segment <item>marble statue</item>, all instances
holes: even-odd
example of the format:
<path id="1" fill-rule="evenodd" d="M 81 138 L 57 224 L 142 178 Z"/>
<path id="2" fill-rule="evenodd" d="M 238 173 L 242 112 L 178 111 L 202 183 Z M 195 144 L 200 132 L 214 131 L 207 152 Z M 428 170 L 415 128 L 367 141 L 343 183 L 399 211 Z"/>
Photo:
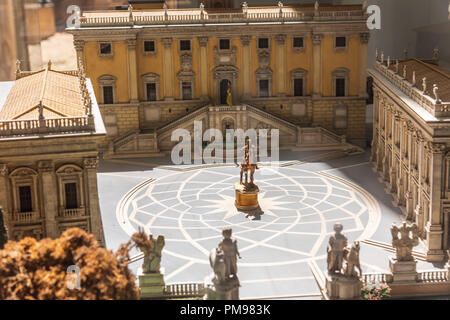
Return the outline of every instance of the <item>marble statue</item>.
<path id="1" fill-rule="evenodd" d="M 226 280 L 226 265 L 223 251 L 218 248 L 216 248 L 211 251 L 209 258 L 210 264 L 213 270 L 214 274 L 214 282 L 217 283 L 224 283 Z"/>
<path id="2" fill-rule="evenodd" d="M 232 228 L 226 227 L 222 230 L 223 240 L 219 244 L 218 248 L 223 252 L 223 256 L 225 267 L 225 280 L 232 276 L 237 277 L 237 257 L 241 258 L 237 245 L 237 240 L 232 237 Z"/>
<path id="3" fill-rule="evenodd" d="M 408 226 L 406 222 L 403 222 L 402 226 L 398 228 L 395 224 L 391 226 L 392 239 L 392 245 L 396 250 L 396 257 L 397 261 L 413 261 L 412 251 L 413 247 L 419 245 L 418 234 L 418 229 L 417 224 L 414 223 Z"/>
<path id="4" fill-rule="evenodd" d="M 141 231 L 133 234 L 132 239 L 135 243 L 137 248 L 144 254 L 144 260 L 142 266 L 142 272 L 145 274 L 156 273 L 160 273 L 161 254 L 165 244 L 165 240 L 164 236 L 160 235 L 155 240 L 151 234 L 148 237 L 145 232 Z"/>
<path id="5" fill-rule="evenodd" d="M 435 97 L 435 102 L 436 104 L 440 104 L 442 102 L 440 98 L 439 99 L 438 91 L 439 89 L 435 83 L 433 86 L 433 93 Z"/>
<path id="6" fill-rule="evenodd" d="M 407 67 L 406 63 L 403 67 L 403 78 L 406 78 L 407 76 Z"/>
<path id="7" fill-rule="evenodd" d="M 342 234 L 343 227 L 341 223 L 336 223 L 334 226 L 335 235 L 330 236 L 329 242 L 327 248 L 327 268 L 330 275 L 341 274 L 343 265 L 345 251 L 344 250 L 347 246 L 348 240 L 346 236 Z"/>
<path id="8" fill-rule="evenodd" d="M 425 76 L 422 80 L 422 88 L 423 94 L 427 94 L 427 79 Z"/>
<path id="9" fill-rule="evenodd" d="M 359 272 L 359 277 L 360 276 L 362 275 L 362 271 L 360 265 L 359 253 L 360 249 L 360 245 L 359 241 L 355 241 L 350 248 L 345 248 L 344 251 L 344 260 L 346 261 L 346 265 L 344 273 L 345 276 L 353 277 L 357 277 L 358 275 L 356 271 L 357 268 Z"/>

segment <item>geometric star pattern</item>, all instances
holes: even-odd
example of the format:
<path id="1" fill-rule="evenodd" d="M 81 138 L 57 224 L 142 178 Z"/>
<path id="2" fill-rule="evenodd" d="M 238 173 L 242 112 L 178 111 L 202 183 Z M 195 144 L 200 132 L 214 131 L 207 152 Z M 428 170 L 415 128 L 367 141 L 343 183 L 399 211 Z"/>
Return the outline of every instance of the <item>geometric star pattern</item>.
<path id="1" fill-rule="evenodd" d="M 165 235 L 166 243 L 163 253 L 162 265 L 165 270 L 165 281 L 189 279 L 200 283 L 211 272 L 208 258 L 210 250 L 215 248 L 221 239 L 221 230 L 226 226 L 231 227 L 243 259 L 238 261 L 239 273 L 247 274 L 257 269 L 260 277 L 248 277 L 248 286 L 273 276 L 279 269 L 313 261 L 324 257 L 328 236 L 333 233 L 333 225 L 337 222 L 343 223 L 345 235 L 354 240 L 370 238 L 377 228 L 380 216 L 379 209 L 371 195 L 341 178 L 301 169 L 299 166 L 273 168 L 269 167 L 261 167 L 255 174 L 255 182 L 260 190 L 258 197 L 262 214 L 254 217 L 238 211 L 234 205 L 235 196 L 234 183 L 238 180 L 239 168 L 225 167 L 203 168 L 171 173 L 157 179 L 151 179 L 135 187 L 122 198 L 116 210 L 117 219 L 124 230 L 130 235 L 141 227 L 148 233 Z M 272 283 L 279 286 L 284 285 L 282 281 Z M 275 288 L 274 292 L 280 292 L 280 288 Z M 247 283 L 243 280 L 243 288 Z"/>

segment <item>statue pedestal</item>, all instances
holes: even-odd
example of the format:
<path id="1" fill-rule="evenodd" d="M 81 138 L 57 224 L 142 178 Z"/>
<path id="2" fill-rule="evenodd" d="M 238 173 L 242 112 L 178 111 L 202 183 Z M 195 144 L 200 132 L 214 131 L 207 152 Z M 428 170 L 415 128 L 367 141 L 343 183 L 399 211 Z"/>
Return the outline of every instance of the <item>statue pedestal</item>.
<path id="1" fill-rule="evenodd" d="M 223 283 L 218 283 L 215 278 L 214 274 L 205 279 L 205 285 L 206 293 L 203 300 L 239 300 L 239 291 L 240 283 L 238 278 L 236 277 L 231 278 Z"/>
<path id="2" fill-rule="evenodd" d="M 234 183 L 235 191 L 235 205 L 238 210 L 247 211 L 253 210 L 259 207 L 258 199 L 258 195 L 259 189 L 255 184 L 251 185 L 245 185 L 238 182 Z"/>
<path id="3" fill-rule="evenodd" d="M 140 299 L 149 299 L 162 298 L 164 295 L 165 288 L 164 275 L 160 273 L 155 273 L 143 274 L 141 268 L 138 272 L 139 285 L 140 293 Z"/>
<path id="4" fill-rule="evenodd" d="M 330 299 L 337 300 L 355 300 L 361 298 L 361 283 L 359 277 L 349 277 L 341 275 L 331 275 L 327 274 L 326 279 L 326 286 L 327 294 Z"/>
<path id="5" fill-rule="evenodd" d="M 417 280 L 417 269 L 416 271 L 417 262 L 415 259 L 411 261 L 397 261 L 397 259 L 390 257 L 389 260 L 389 265 L 393 278 L 393 282 L 411 282 L 409 281 L 416 282 Z"/>

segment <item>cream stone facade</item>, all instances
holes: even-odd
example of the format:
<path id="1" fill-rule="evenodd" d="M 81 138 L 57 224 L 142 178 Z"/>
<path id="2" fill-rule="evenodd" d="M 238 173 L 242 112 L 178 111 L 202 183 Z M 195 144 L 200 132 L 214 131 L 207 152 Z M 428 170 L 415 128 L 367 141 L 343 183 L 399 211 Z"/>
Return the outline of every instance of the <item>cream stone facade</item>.
<path id="1" fill-rule="evenodd" d="M 446 250 L 450 248 L 449 230 L 450 226 L 450 125 L 448 121 L 450 117 L 450 72 L 437 66 L 437 60 L 427 61 L 412 59 L 397 61 L 381 53 L 369 74 L 374 78 L 374 120 L 372 150 L 372 160 L 381 180 L 387 184 L 387 191 L 393 195 L 394 201 L 404 212 L 407 219 L 417 223 L 421 237 L 427 249 L 427 261 L 440 261 L 444 259 Z"/>
<path id="2" fill-rule="evenodd" d="M 106 134 L 89 78 L 85 79 L 82 72 L 72 71 L 63 72 L 51 70 L 50 62 L 46 69 L 35 72 L 24 72 L 17 70 L 17 79 L 11 87 L 3 105 L 0 105 L 0 204 L 4 210 L 10 239 L 17 240 L 30 235 L 38 239 L 47 237 L 56 238 L 67 228 L 78 227 L 92 233 L 104 245 L 104 238 L 100 212 L 97 185 L 98 143 Z"/>
<path id="3" fill-rule="evenodd" d="M 174 122 L 189 126 L 200 113 L 205 116 L 203 129 L 227 127 L 231 129 L 264 127 L 279 128 L 288 139 L 280 138 L 284 147 L 302 146 L 302 132 L 324 132 L 326 137 L 319 133 L 310 143 L 316 145 L 332 136 L 334 145 L 346 140 L 355 144 L 365 146 L 366 57 L 369 35 L 366 25 L 366 14 L 361 6 L 302 6 L 246 7 L 224 11 L 220 9 L 197 8 L 185 10 L 169 9 L 86 11 L 82 13 L 80 28 L 66 29 L 73 34 L 77 54 L 93 84 L 108 134 L 102 146 L 109 156 L 116 156 L 117 150 L 124 149 L 144 154 L 169 151 L 166 134 Z M 228 82 L 231 86 L 233 106 L 226 106 L 226 94 Z"/>

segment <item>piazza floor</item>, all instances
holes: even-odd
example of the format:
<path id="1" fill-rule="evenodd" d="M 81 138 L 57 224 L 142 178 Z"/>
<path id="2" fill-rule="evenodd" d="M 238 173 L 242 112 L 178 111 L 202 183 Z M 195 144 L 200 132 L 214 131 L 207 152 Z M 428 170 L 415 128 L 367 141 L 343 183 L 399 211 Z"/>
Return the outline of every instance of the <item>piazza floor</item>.
<path id="1" fill-rule="evenodd" d="M 234 203 L 234 184 L 239 178 L 239 168 L 233 165 L 204 166 L 171 166 L 168 159 L 126 159 L 106 160 L 101 162 L 98 177 L 101 210 L 107 248 L 116 250 L 120 244 L 128 241 L 131 234 L 140 228 L 156 236 L 162 233 L 166 240 L 162 261 L 166 283 L 189 282 L 201 282 L 212 273 L 208 258 L 209 253 L 221 240 L 221 229 L 226 226 L 231 226 L 242 256 L 238 264 L 238 272 L 242 285 L 240 293 L 242 299 L 269 298 L 320 299 L 320 292 L 314 276 L 323 276 L 326 265 L 326 245 L 335 222 L 341 222 L 350 243 L 356 240 L 363 240 L 360 253 L 363 272 L 388 272 L 388 258 L 392 253 L 384 248 L 391 242 L 390 225 L 401 222 L 401 210 L 393 206 L 391 196 L 384 192 L 385 185 L 380 182 L 369 161 L 369 151 L 359 155 L 343 157 L 335 152 L 324 151 L 320 152 L 280 152 L 280 167 L 261 166 L 255 175 L 255 183 L 260 187 L 259 202 L 263 213 L 254 218 L 236 210 Z M 418 270 L 442 267 L 419 261 Z M 129 266 L 136 273 L 141 263 L 137 262 Z M 134 250 L 131 255 L 139 253 Z"/>

